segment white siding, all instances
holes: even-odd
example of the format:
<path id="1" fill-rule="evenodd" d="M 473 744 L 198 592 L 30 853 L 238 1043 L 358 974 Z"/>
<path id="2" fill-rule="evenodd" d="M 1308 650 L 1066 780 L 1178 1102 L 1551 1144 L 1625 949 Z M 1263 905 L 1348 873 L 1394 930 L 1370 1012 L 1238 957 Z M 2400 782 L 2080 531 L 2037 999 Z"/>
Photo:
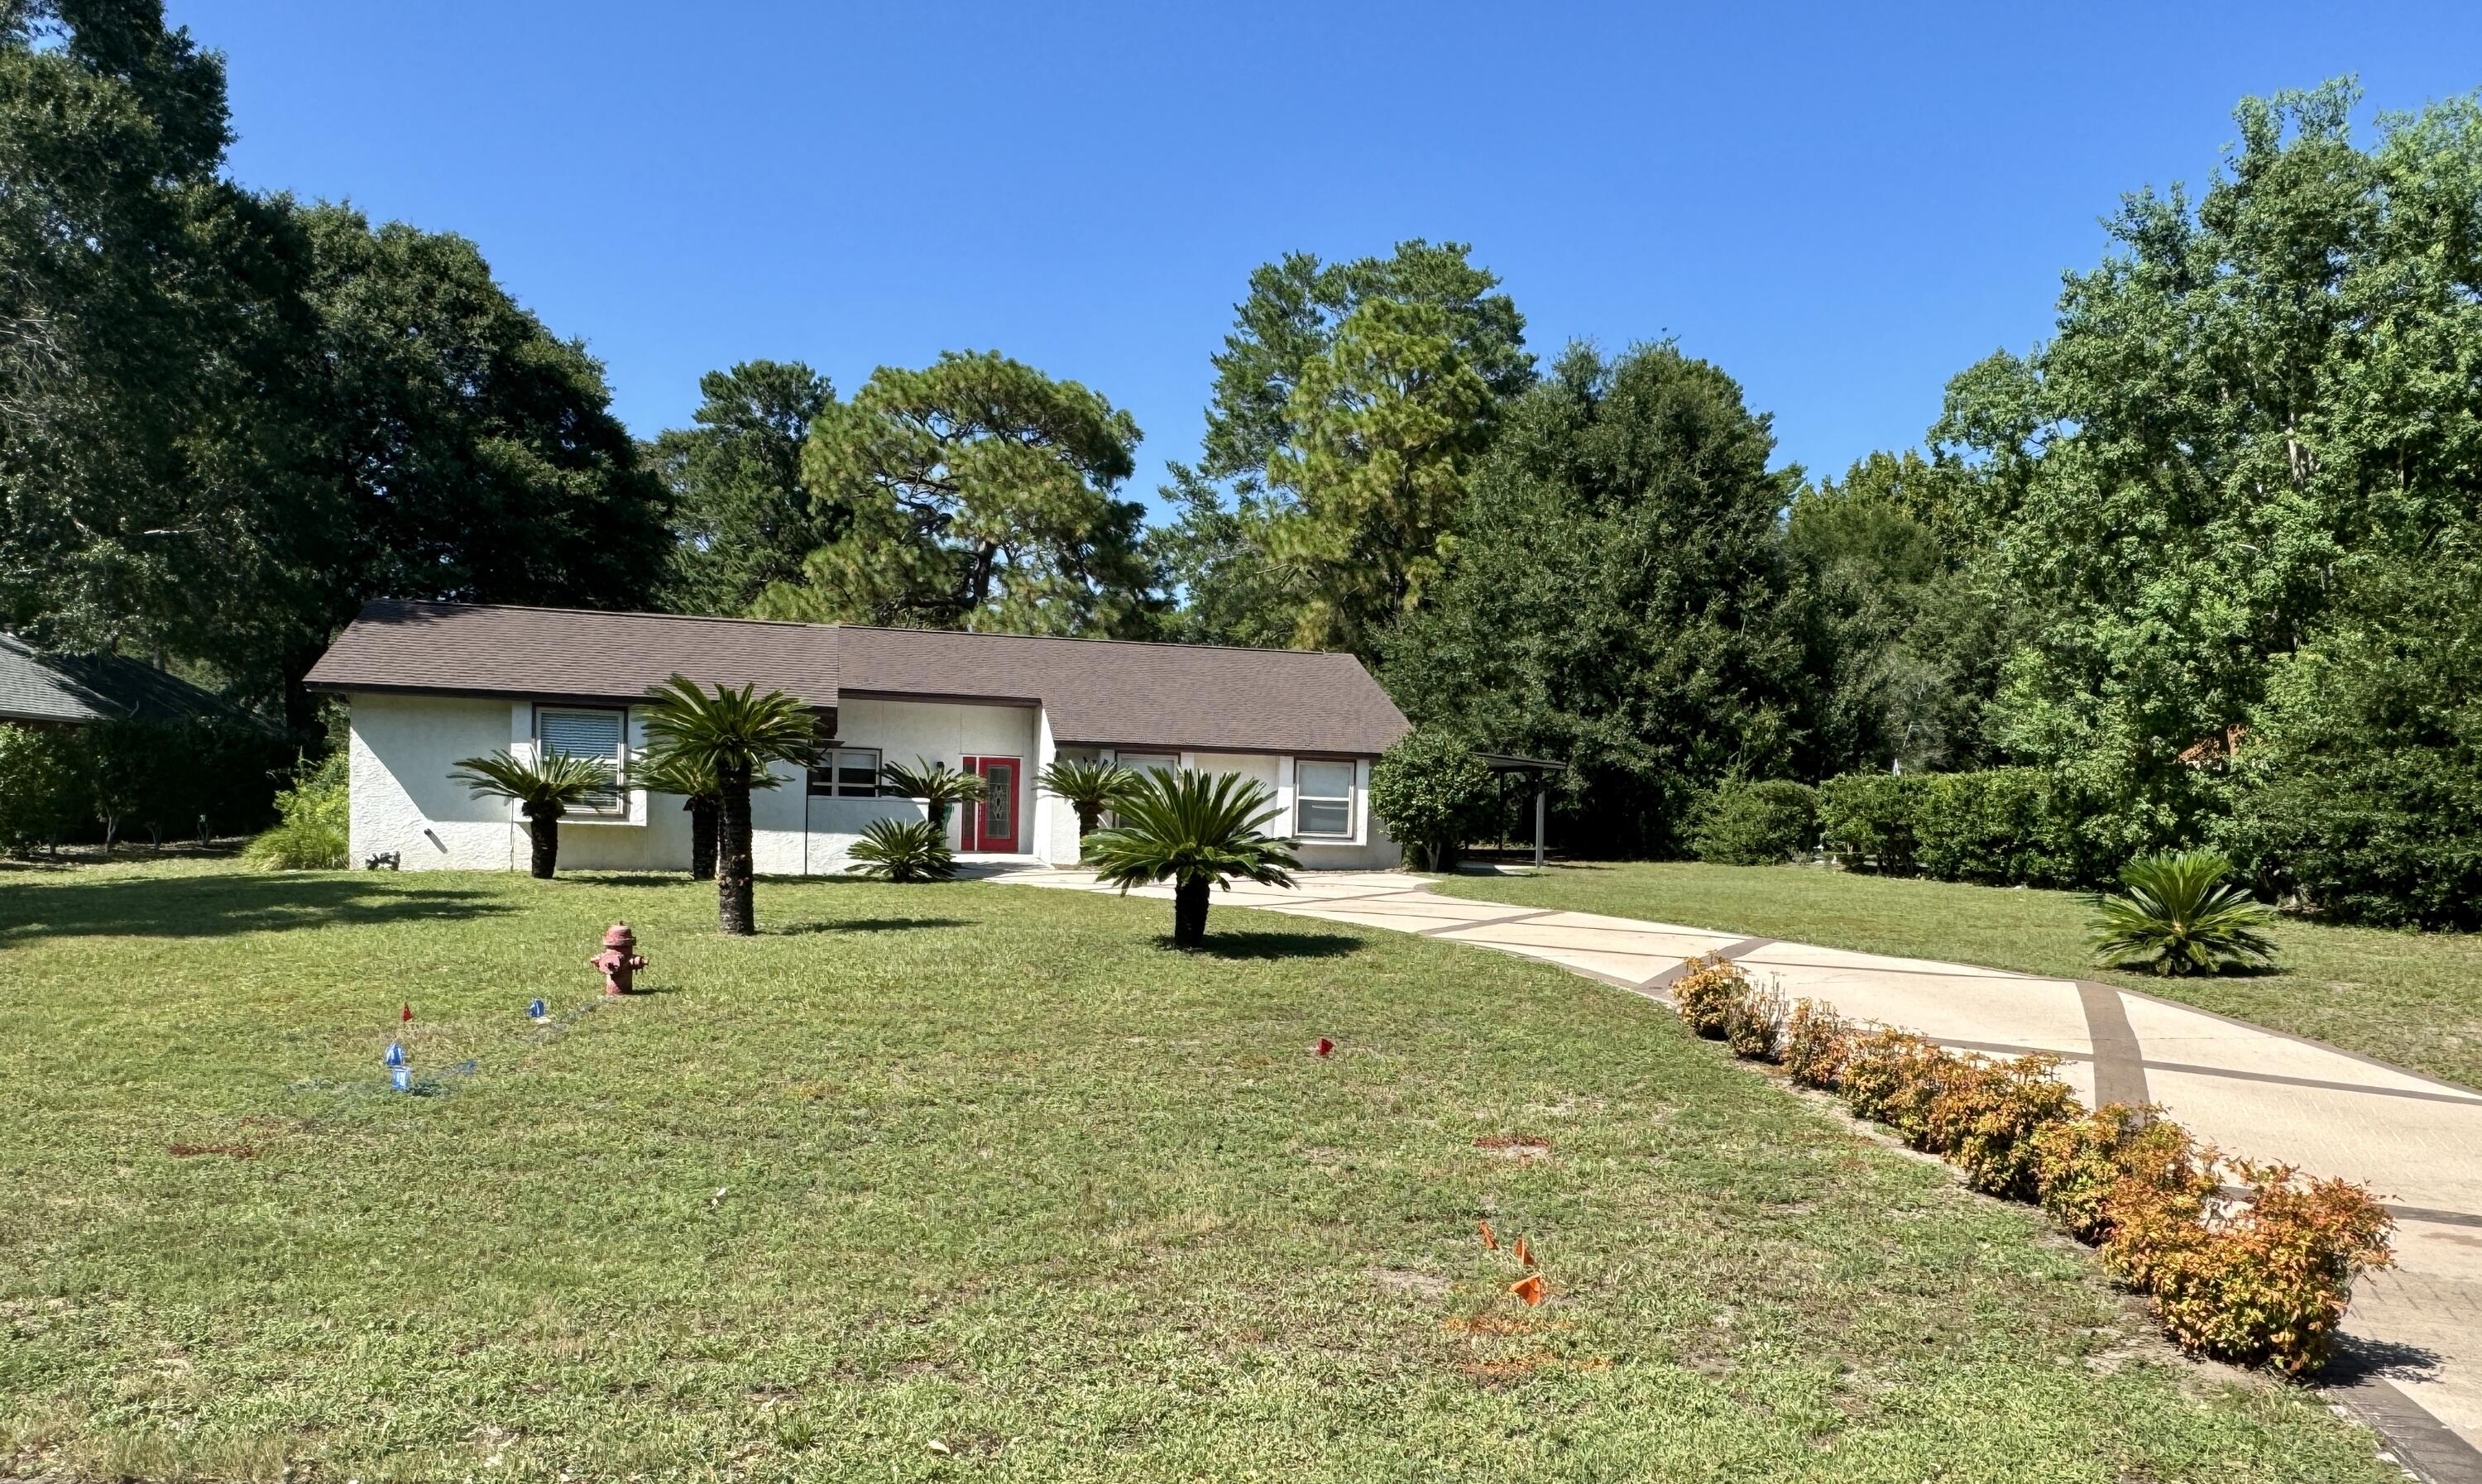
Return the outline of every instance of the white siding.
<path id="1" fill-rule="evenodd" d="M 533 702 L 361 694 L 350 697 L 353 863 L 381 852 L 397 852 L 405 868 L 525 869 L 530 851 L 525 827 L 513 805 L 473 797 L 447 777 L 457 760 L 505 748 L 523 754 L 534 746 Z M 1017 800 L 1023 851 L 1058 864 L 1073 863 L 1078 855 L 1074 812 L 1035 782 L 1058 751 L 1045 719 L 1037 708 L 846 697 L 839 708 L 840 741 L 880 750 L 884 761 L 911 764 L 918 757 L 959 766 L 966 755 L 1017 757 L 1022 762 Z M 921 807 L 905 800 L 809 798 L 801 770 L 779 765 L 782 787 L 753 794 L 753 861 L 762 875 L 824 875 L 844 870 L 850 846 L 873 818 L 921 818 Z M 585 869 L 687 869 L 690 830 L 678 798 L 632 789 L 626 817 L 569 817 L 562 823 L 561 865 Z M 1296 853 L 1309 868 L 1372 869 L 1397 865 L 1402 854 L 1366 808 L 1367 758 L 1357 763 L 1356 835 L 1351 841 L 1302 845 Z M 1275 830 L 1292 831 L 1294 758 L 1261 754 L 1188 753 L 1183 766 L 1242 773 L 1270 784 L 1281 811 Z M 632 709 L 628 733 L 633 750 L 644 746 L 643 714 Z"/>

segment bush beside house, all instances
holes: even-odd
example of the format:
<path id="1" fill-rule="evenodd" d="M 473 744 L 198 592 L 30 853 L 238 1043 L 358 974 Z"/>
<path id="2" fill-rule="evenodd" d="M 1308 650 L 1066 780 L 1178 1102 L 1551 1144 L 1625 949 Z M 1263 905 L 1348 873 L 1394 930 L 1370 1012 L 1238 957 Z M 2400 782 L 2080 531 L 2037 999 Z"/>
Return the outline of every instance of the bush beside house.
<path id="1" fill-rule="evenodd" d="M 1386 827 L 1391 837 L 1406 847 L 1419 869 L 1452 871 L 1465 844 L 1492 829 L 1496 799 L 1493 777 L 1465 738 L 1443 730 L 1424 728 L 1407 734 L 1371 764 L 1369 808 Z"/>

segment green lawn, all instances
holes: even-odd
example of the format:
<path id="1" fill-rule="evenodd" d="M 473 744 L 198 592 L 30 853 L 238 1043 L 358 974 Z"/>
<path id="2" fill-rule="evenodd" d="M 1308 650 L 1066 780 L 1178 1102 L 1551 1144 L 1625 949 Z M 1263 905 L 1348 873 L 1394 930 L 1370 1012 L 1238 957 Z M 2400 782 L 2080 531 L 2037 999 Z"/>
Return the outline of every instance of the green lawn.
<path id="1" fill-rule="evenodd" d="M 710 892 L 679 882 L 433 875 L 251 877 L 210 866 L 109 867 L 0 882 L 0 1462 L 72 1477 L 397 1479 L 1587 1480 L 2384 1480 L 2368 1441 L 2304 1391 L 2177 1361 L 2038 1213 L 1966 1194 L 1943 1169 L 1863 1139 L 1633 997 L 1548 968 L 1409 937 L 1218 909 L 1216 952 L 1169 952 L 1167 904 L 979 884 L 921 888 L 761 883 L 761 939 L 718 939 Z M 613 916 L 638 926 L 653 994 L 592 1009 L 587 956 Z M 1555 1297 L 1530 1312 L 1505 1294 L 1516 1269 L 1474 1238 L 1480 1217 L 1540 1252 Z M 386 1091 L 380 1053 L 407 998 L 421 1097 Z M 534 995 L 552 1001 L 556 1032 L 523 1019 Z"/>
<path id="2" fill-rule="evenodd" d="M 2099 979 L 2317 1040 L 2471 1086 L 2482 1086 L 2482 936 L 2400 933 L 2284 921 L 2273 930 L 2281 950 L 2275 972 L 2175 979 L 2098 969 L 2086 945 L 2087 899 L 2081 894 L 1886 878 L 1798 866 L 1736 867 L 1677 862 L 1555 864 L 1539 877 L 1456 877 L 1440 883 L 1443 892 L 1471 898 L 1637 917 L 1835 947 L 1954 961 L 2046 974 Z"/>

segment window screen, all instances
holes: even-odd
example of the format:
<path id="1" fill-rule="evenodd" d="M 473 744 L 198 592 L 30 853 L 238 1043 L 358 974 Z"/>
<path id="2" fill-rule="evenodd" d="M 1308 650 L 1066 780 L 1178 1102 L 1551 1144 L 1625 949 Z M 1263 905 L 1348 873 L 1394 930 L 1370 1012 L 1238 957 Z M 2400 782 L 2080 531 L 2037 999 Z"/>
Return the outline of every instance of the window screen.
<path id="1" fill-rule="evenodd" d="M 621 778 L 625 760 L 622 753 L 625 714 L 618 711 L 539 709 L 536 720 L 539 748 L 543 755 L 564 754 L 574 757 L 600 760 L 612 769 L 616 782 Z M 621 806 L 618 788 L 591 797 L 587 808 L 598 811 L 610 811 Z"/>
<path id="2" fill-rule="evenodd" d="M 1346 837 L 1352 835 L 1355 766 L 1352 762 L 1302 759 L 1296 766 L 1296 834 L 1305 836 Z"/>

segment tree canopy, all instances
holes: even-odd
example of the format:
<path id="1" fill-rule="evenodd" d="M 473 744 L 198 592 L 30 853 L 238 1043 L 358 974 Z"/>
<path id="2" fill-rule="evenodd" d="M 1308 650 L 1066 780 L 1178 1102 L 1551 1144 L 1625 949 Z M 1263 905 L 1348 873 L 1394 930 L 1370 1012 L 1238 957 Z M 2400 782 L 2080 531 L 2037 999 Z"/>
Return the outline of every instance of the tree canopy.
<path id="1" fill-rule="evenodd" d="M 845 532 L 807 555 L 800 580 L 775 583 L 759 597 L 758 612 L 779 618 L 1060 634 L 1127 634 L 1147 631 L 1158 607 L 1153 575 L 1140 545 L 1143 506 L 1116 497 L 1141 436 L 1132 418 L 1096 393 L 994 353 L 948 353 L 921 371 L 881 367 L 850 403 L 828 403 L 813 423 L 802 466 L 813 498 L 832 501 L 851 513 Z"/>
<path id="2" fill-rule="evenodd" d="M 700 378 L 700 402 L 690 428 L 665 431 L 653 442 L 650 462 L 671 490 L 673 571 L 667 595 L 670 605 L 688 612 L 743 615 L 771 585 L 799 581 L 808 554 L 843 535 L 851 512 L 834 500 L 814 497 L 803 474 L 803 451 L 812 422 L 835 398 L 829 381 L 799 361 L 751 360 Z"/>
<path id="3" fill-rule="evenodd" d="M 1790 479 L 1767 467 L 1773 445 L 1766 417 L 1747 410 L 1740 387 L 1717 368 L 1660 342 L 1607 358 L 1589 347 L 1571 347 L 1545 380 L 1513 405 L 1495 444 L 1475 472 L 1462 515 L 1456 559 L 1434 605 L 1408 618 L 1388 642 L 1384 677 L 1411 716 L 1515 752 L 1573 760 L 1562 810 L 1565 835 L 1580 849 L 1625 853 L 1673 849 L 1695 789 L 1730 773 L 1765 776 L 1791 766 L 1798 753 L 1801 662 L 1777 524 Z"/>

